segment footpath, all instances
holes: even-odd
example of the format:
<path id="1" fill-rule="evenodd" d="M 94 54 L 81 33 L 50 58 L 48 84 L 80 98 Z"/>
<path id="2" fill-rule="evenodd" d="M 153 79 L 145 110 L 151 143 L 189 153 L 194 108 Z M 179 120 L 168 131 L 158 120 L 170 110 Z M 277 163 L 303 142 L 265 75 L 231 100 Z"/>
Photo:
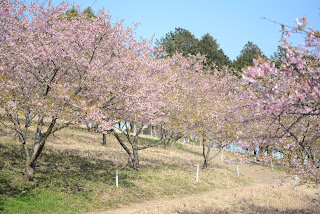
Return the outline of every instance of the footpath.
<path id="1" fill-rule="evenodd" d="M 276 179 L 283 175 L 278 172 L 267 168 L 244 165 L 241 167 L 242 173 L 251 178 L 254 182 L 247 186 L 229 189 L 218 189 L 186 196 L 174 198 L 159 199 L 140 203 L 135 203 L 122 208 L 100 212 L 94 214 L 111 214 L 116 213 L 137 214 L 180 213 L 185 214 L 220 213 L 320 213 L 320 200 L 319 189 L 309 188 L 306 186 L 300 186 L 294 190 L 292 181 L 287 182 L 282 186 L 279 185 L 280 181 Z"/>

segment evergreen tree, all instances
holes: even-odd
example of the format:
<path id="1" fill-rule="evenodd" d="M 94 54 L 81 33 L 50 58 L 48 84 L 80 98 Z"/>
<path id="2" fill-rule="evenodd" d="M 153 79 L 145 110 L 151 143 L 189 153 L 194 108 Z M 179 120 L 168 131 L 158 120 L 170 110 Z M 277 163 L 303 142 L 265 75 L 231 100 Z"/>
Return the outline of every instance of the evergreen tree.
<path id="1" fill-rule="evenodd" d="M 240 56 L 238 56 L 236 60 L 233 62 L 233 66 L 237 71 L 239 76 L 240 75 L 242 74 L 242 69 L 250 66 L 253 66 L 253 59 L 264 58 L 266 58 L 260 48 L 256 45 L 249 41 L 244 47 L 241 51 Z"/>
<path id="2" fill-rule="evenodd" d="M 91 18 L 95 17 L 95 15 L 92 9 L 90 8 L 92 7 L 87 7 L 89 8 L 86 8 L 83 12 L 87 14 L 87 20 L 91 19 Z"/>
<path id="3" fill-rule="evenodd" d="M 73 8 L 70 9 L 65 12 L 65 16 L 66 15 L 68 20 L 70 21 L 75 17 L 79 16 L 79 14 L 78 10 L 73 7 Z M 84 10 L 83 9 L 83 13 L 87 14 L 87 18 L 86 19 L 88 20 L 94 17 L 95 17 L 95 15 L 92 9 L 90 8 L 92 7 L 89 7 Z"/>
<path id="4" fill-rule="evenodd" d="M 176 31 L 167 33 L 166 36 L 157 41 L 158 44 L 160 44 L 169 56 L 173 56 L 177 52 L 183 54 L 183 56 L 187 56 L 189 54 L 196 55 L 198 52 L 199 54 L 198 45 L 199 42 L 191 32 L 185 29 L 181 28 L 175 28 L 175 30 Z"/>
<path id="5" fill-rule="evenodd" d="M 274 65 L 278 68 L 280 68 L 282 63 L 282 58 L 285 57 L 286 57 L 286 49 L 281 47 L 282 46 L 278 46 L 278 48 L 276 52 L 271 56 L 271 61 L 276 64 Z"/>
<path id="6" fill-rule="evenodd" d="M 223 50 L 219 48 L 219 46 L 217 42 L 210 34 L 206 34 L 202 37 L 200 41 L 189 31 L 185 29 L 180 28 L 176 28 L 174 32 L 170 32 L 166 34 L 166 36 L 157 41 L 157 44 L 160 44 L 169 56 L 172 56 L 178 52 L 183 54 L 183 56 L 187 56 L 189 54 L 195 55 L 200 53 L 206 57 L 206 62 L 204 66 L 210 70 L 214 64 L 220 67 L 227 65 L 231 65 L 229 58 L 224 54 Z"/>
<path id="7" fill-rule="evenodd" d="M 78 10 L 77 11 L 74 7 L 70 9 L 65 12 L 65 14 L 68 20 L 71 21 L 73 18 L 78 16 L 79 15 Z"/>
<path id="8" fill-rule="evenodd" d="M 219 48 L 219 45 L 218 45 L 216 40 L 209 34 L 205 34 L 201 39 L 199 42 L 199 50 L 201 54 L 206 56 L 206 64 L 205 66 L 210 69 L 210 67 L 214 64 L 220 67 L 228 65 L 231 65 L 230 59 L 224 54 L 223 50 Z"/>

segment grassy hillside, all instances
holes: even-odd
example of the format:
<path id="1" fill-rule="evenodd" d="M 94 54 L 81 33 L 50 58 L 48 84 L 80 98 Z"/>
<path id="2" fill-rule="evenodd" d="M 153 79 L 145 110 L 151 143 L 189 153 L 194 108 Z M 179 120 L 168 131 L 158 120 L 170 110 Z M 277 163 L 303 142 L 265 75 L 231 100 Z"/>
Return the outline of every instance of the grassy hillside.
<path id="1" fill-rule="evenodd" d="M 26 183 L 22 181 L 24 166 L 24 155 L 21 150 L 21 145 L 14 140 L 9 130 L 2 129 L 0 140 L 0 212 L 7 213 L 70 213 L 106 210 L 127 206 L 132 203 L 167 198 L 173 198 L 216 189 L 227 189 L 247 185 L 254 180 L 242 175 L 238 178 L 232 165 L 220 164 L 218 160 L 210 165 L 210 169 L 200 171 L 200 181 L 195 183 L 196 165 L 201 165 L 202 159 L 199 148 L 194 148 L 181 144 L 171 149 L 167 149 L 160 147 L 151 148 L 140 152 L 142 171 L 133 171 L 128 165 L 127 155 L 117 142 L 112 136 L 108 136 L 106 146 L 101 145 L 102 134 L 90 133 L 85 129 L 72 127 L 63 130 L 50 137 L 36 168 L 35 181 Z M 115 170 L 119 170 L 119 188 L 115 187 Z M 146 143 L 152 139 L 141 138 L 141 143 Z"/>

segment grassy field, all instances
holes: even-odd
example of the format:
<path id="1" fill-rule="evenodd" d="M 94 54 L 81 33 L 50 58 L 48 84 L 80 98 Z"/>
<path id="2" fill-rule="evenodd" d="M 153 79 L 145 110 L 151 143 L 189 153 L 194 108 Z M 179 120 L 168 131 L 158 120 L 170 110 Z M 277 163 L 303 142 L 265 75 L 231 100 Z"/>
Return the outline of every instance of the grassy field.
<path id="1" fill-rule="evenodd" d="M 278 176 L 283 176 L 279 170 L 271 171 L 268 166 L 252 165 L 241 165 L 239 178 L 236 174 L 234 165 L 220 163 L 218 158 L 211 163 L 209 169 L 200 171 L 199 182 L 195 182 L 196 166 L 201 164 L 202 160 L 200 147 L 193 147 L 180 143 L 170 150 L 160 147 L 149 148 L 140 152 L 141 162 L 141 170 L 137 172 L 131 169 L 128 165 L 127 155 L 112 135 L 107 137 L 107 146 L 101 146 L 102 135 L 94 132 L 90 133 L 85 129 L 73 127 L 62 130 L 49 138 L 44 151 L 38 162 L 34 182 L 23 182 L 24 157 L 21 146 L 14 139 L 12 133 L 2 128 L 2 133 L 0 137 L 0 213 L 75 213 L 96 212 L 123 213 L 130 212 L 139 206 L 136 213 L 210 213 L 214 211 L 238 212 L 246 205 L 257 204 L 255 200 L 258 200 L 253 189 L 250 193 L 250 188 L 266 188 L 257 185 L 276 185 L 274 179 Z M 314 205 L 315 200 L 319 202 L 315 191 L 307 190 L 299 195 L 297 190 L 290 197 L 281 197 L 282 191 L 275 189 L 279 199 L 285 198 L 287 200 L 304 198 L 309 203 L 304 203 L 302 210 L 308 205 L 311 212 L 319 208 Z M 213 193 L 226 193 L 225 198 L 229 197 L 235 199 L 225 208 L 213 205 L 220 201 L 229 204 Z M 115 186 L 115 170 L 119 170 L 119 188 Z M 236 188 L 246 188 L 238 198 L 231 194 L 237 194 Z M 141 138 L 142 145 L 154 139 Z M 235 207 L 231 204 L 237 204 L 236 198 L 241 201 L 241 205 Z M 152 207 L 158 203 L 165 205 L 158 208 Z M 150 209 L 142 208 L 149 203 Z M 260 200 L 271 195 L 265 194 Z M 216 198 L 217 202 L 208 200 Z M 288 184 L 288 190 L 293 188 Z"/>

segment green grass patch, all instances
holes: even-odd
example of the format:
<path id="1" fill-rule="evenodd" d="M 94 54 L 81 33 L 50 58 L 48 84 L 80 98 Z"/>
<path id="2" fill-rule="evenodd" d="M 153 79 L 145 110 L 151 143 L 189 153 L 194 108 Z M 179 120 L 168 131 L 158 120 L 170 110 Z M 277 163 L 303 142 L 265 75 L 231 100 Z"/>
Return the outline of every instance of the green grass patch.
<path id="1" fill-rule="evenodd" d="M 185 148 L 185 145 L 181 143 L 177 142 L 175 142 L 174 145 L 176 147 L 182 149 L 180 148 Z"/>
<path id="2" fill-rule="evenodd" d="M 0 211 L 3 213 L 21 213 L 19 214 L 28 213 L 71 213 L 89 211 L 90 207 L 88 200 L 91 201 L 91 199 L 81 194 L 71 194 L 60 192 L 50 189 L 37 189 L 31 191 L 27 193 L 21 194 L 19 197 L 9 200 L 0 203 Z"/>

